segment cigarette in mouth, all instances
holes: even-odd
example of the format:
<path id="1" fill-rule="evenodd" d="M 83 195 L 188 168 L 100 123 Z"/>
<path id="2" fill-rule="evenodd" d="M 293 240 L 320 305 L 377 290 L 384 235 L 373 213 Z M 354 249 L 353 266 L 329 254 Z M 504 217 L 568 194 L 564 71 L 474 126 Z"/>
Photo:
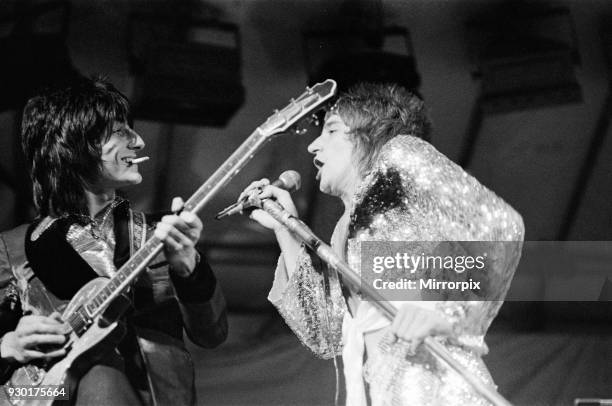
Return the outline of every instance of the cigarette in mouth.
<path id="1" fill-rule="evenodd" d="M 137 164 L 144 162 L 150 159 L 151 158 L 144 156 L 146 157 L 142 157 L 131 160 L 129 162 L 130 165 Z"/>

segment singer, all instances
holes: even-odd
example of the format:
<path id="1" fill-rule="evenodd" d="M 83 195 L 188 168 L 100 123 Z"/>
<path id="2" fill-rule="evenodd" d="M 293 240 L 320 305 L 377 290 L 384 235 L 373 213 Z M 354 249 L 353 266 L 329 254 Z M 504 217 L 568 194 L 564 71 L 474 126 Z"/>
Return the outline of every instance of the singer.
<path id="1" fill-rule="evenodd" d="M 335 105 L 328 111 L 321 134 L 307 148 L 313 156 L 321 191 L 342 200 L 345 210 L 334 229 L 331 244 L 335 251 L 358 271 L 360 241 L 522 241 L 524 232 L 522 218 L 507 204 L 429 144 L 430 124 L 422 101 L 400 86 L 362 84 L 341 95 Z M 467 296 L 465 301 L 449 301 L 440 296 L 429 302 L 418 297 L 409 302 L 393 302 L 400 310 L 391 323 L 371 304 L 346 287 L 334 272 L 321 272 L 322 265 L 286 230 L 263 210 L 255 210 L 249 216 L 274 232 L 282 251 L 269 298 L 301 341 L 319 357 L 331 358 L 342 353 L 346 386 L 346 404 L 351 406 L 378 405 L 483 405 L 489 403 L 475 393 L 468 384 L 425 351 L 422 342 L 425 337 L 435 336 L 469 372 L 491 386 L 492 379 L 480 357 L 488 351 L 483 338 L 502 301 L 476 301 Z M 487 282 L 499 284 L 499 295 L 503 299 L 520 257 L 520 244 L 513 250 L 498 253 L 486 275 Z M 289 193 L 271 185 L 264 179 L 252 183 L 240 197 L 249 194 L 256 188 L 263 188 L 260 198 L 274 198 L 291 214 L 298 215 Z"/>
<path id="2" fill-rule="evenodd" d="M 129 100 L 104 80 L 83 78 L 67 87 L 50 91 L 29 100 L 23 114 L 22 142 L 34 187 L 34 198 L 40 216 L 26 229 L 25 248 L 28 264 L 14 270 L 16 281 L 3 299 L 0 311 L 17 313 L 17 317 L 1 316 L 0 370 L 4 383 L 19 366 L 44 359 L 63 356 L 66 327 L 56 315 L 85 283 L 98 276 L 111 276 L 154 233 L 164 244 L 164 250 L 127 292 L 131 307 L 122 318 L 126 331 L 118 346 L 96 355 L 93 364 L 70 389 L 70 403 L 78 405 L 195 405 L 194 368 L 183 341 L 183 329 L 195 344 L 205 347 L 215 347 L 226 339 L 227 325 L 224 297 L 208 262 L 194 249 L 202 230 L 202 222 L 195 214 L 188 212 L 157 218 L 132 210 L 128 201 L 116 195 L 117 188 L 138 184 L 142 179 L 138 165 L 147 159 L 137 158 L 145 145 L 143 139 L 131 127 Z M 177 213 L 184 203 L 175 197 L 171 209 Z"/>

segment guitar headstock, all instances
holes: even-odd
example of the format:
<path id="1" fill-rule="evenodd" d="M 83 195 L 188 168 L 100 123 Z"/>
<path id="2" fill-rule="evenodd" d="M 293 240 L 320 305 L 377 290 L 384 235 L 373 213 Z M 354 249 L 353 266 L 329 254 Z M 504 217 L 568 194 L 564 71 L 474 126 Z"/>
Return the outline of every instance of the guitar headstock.
<path id="1" fill-rule="evenodd" d="M 304 117 L 312 113 L 336 94 L 337 86 L 336 82 L 330 78 L 311 87 L 307 87 L 306 91 L 297 98 L 291 100 L 289 104 L 281 110 L 276 112 L 265 121 L 259 128 L 260 133 L 270 136 L 287 131 L 294 124 Z"/>

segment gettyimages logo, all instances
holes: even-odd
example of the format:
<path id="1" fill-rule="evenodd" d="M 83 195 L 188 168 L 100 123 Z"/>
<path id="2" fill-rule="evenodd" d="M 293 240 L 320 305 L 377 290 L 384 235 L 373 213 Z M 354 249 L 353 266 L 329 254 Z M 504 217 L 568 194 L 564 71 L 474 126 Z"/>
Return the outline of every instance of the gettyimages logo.
<path id="1" fill-rule="evenodd" d="M 456 256 L 447 255 L 443 257 L 439 255 L 426 255 L 422 253 L 419 255 L 410 254 L 406 252 L 401 253 L 397 252 L 395 256 L 375 256 L 373 259 L 373 272 L 380 273 L 390 269 L 404 269 L 410 273 L 414 273 L 428 269 L 439 269 L 452 270 L 458 273 L 462 273 L 468 270 L 477 269 L 482 270 L 485 266 L 485 260 L 487 253 L 475 257 L 462 255 Z"/>
<path id="2" fill-rule="evenodd" d="M 387 300 L 495 300 L 533 302 L 567 302 L 612 301 L 612 273 L 609 268 L 612 261 L 612 241 L 531 241 L 477 242 L 471 241 L 371 242 L 365 241 L 360 244 L 360 264 L 352 264 L 355 270 L 361 272 L 361 282 L 376 290 Z"/>
<path id="3" fill-rule="evenodd" d="M 379 292 L 387 300 L 495 300 L 500 293 L 506 290 L 504 286 L 495 286 L 495 282 L 504 279 L 495 277 L 500 266 L 499 256 L 507 252 L 509 244 L 516 246 L 518 242 L 476 242 L 472 241 L 416 242 L 372 242 L 366 241 L 361 243 L 361 279 Z"/>

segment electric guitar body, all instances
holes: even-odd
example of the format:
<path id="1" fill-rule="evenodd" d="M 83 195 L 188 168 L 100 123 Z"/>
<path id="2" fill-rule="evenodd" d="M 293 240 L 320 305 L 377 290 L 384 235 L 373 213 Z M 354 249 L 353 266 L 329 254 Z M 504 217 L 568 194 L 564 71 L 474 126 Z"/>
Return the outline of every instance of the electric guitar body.
<path id="1" fill-rule="evenodd" d="M 70 328 L 66 346 L 67 354 L 62 360 L 45 363 L 31 363 L 19 368 L 0 391 L 0 404 L 23 406 L 49 406 L 54 402 L 54 397 L 28 396 L 37 391 L 60 385 L 66 385 L 66 390 L 77 387 L 75 382 L 98 360 L 105 354 L 114 350 L 124 334 L 123 329 L 118 321 L 130 302 L 122 295 L 145 268 L 162 251 L 163 243 L 156 237 L 152 235 L 111 278 L 95 278 L 83 286 L 72 299 L 62 314 L 62 319 Z M 335 95 L 337 86 L 335 81 L 329 79 L 308 89 L 280 111 L 276 111 L 248 137 L 185 203 L 183 207 L 184 211 L 197 212 L 209 202 L 215 194 L 225 186 L 253 157 L 258 150 L 275 136 L 291 129 L 298 133 L 303 131 L 296 128 L 298 121 L 313 114 Z M 66 394 L 61 394 L 62 398 L 66 399 Z"/>
<path id="2" fill-rule="evenodd" d="M 75 394 L 69 392 L 75 390 L 79 378 L 97 362 L 109 352 L 114 350 L 124 335 L 126 329 L 116 320 L 109 320 L 108 315 L 112 313 L 119 314 L 118 307 L 122 307 L 128 303 L 126 298 L 119 296 L 109 307 L 107 311 L 89 321 L 80 336 L 75 330 L 69 331 L 67 343 L 64 347 L 67 351 L 66 356 L 57 362 L 44 363 L 40 365 L 30 364 L 25 365 L 16 370 L 0 392 L 0 405 L 31 406 L 51 406 L 56 398 L 42 394 L 52 390 L 63 391 L 57 399 L 67 399 Z M 92 280 L 80 289 L 69 303 L 61 317 L 67 321 L 76 310 L 83 307 L 104 286 L 108 283 L 108 278 L 101 277 Z"/>

